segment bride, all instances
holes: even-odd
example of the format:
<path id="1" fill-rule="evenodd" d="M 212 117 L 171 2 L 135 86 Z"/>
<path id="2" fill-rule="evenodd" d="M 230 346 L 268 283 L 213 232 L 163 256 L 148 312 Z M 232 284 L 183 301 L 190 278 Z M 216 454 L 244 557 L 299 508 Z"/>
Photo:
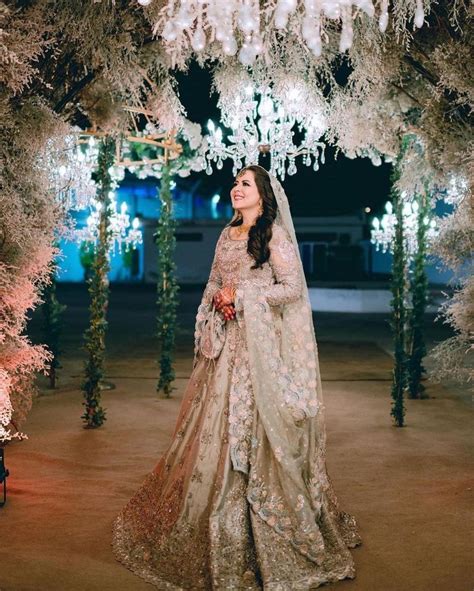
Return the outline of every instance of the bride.
<path id="1" fill-rule="evenodd" d="M 167 590 L 305 590 L 355 575 L 353 559 L 348 549 L 360 543 L 354 518 L 340 510 L 325 465 L 325 435 L 319 362 L 310 303 L 287 197 L 280 183 L 261 166 L 251 165 L 239 172 L 230 193 L 235 215 L 219 236 L 210 276 L 197 313 L 193 370 L 184 394 L 173 438 L 165 454 L 113 523 L 113 549 L 118 560 L 147 581 Z"/>

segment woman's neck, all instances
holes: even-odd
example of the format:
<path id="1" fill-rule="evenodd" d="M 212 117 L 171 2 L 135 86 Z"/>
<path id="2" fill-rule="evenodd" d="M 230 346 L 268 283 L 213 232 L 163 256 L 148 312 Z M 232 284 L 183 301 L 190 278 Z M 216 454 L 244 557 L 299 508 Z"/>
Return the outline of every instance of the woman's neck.
<path id="1" fill-rule="evenodd" d="M 258 216 L 258 211 L 246 211 L 242 212 L 242 224 L 246 226 L 252 226 L 256 220 Z"/>

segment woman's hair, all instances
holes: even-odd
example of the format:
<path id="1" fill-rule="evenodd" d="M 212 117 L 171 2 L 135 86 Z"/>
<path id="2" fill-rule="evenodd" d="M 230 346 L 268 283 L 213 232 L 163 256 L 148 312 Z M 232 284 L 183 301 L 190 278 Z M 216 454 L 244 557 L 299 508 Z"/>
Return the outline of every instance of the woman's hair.
<path id="1" fill-rule="evenodd" d="M 251 171 L 254 175 L 256 185 L 261 198 L 263 211 L 261 215 L 257 217 L 255 224 L 249 229 L 247 251 L 256 261 L 251 269 L 261 268 L 263 264 L 269 259 L 270 255 L 269 243 L 272 237 L 272 224 L 276 218 L 278 206 L 271 184 L 270 177 L 264 168 L 256 165 L 249 165 L 242 169 L 237 176 L 241 176 L 245 171 Z M 230 226 L 240 226 L 243 222 L 242 215 L 230 222 Z"/>

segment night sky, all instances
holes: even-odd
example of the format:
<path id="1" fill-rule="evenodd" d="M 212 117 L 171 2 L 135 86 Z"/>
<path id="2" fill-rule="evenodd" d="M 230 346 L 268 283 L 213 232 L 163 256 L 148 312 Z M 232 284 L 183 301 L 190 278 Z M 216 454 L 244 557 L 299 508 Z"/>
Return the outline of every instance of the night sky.
<path id="1" fill-rule="evenodd" d="M 340 155 L 335 160 L 333 148 L 327 147 L 326 152 L 326 162 L 317 173 L 297 159 L 298 173 L 292 177 L 287 175 L 283 184 L 288 195 L 293 216 L 315 216 L 357 213 L 367 206 L 371 207 L 371 214 L 381 213 L 389 195 L 389 177 L 392 166 L 384 164 L 375 168 L 367 158 L 351 160 Z M 201 124 L 204 133 L 207 133 L 207 122 L 210 117 L 217 124 L 220 118 L 216 94 L 210 96 L 211 77 L 208 72 L 193 64 L 187 74 L 177 73 L 180 98 L 187 112 L 187 116 L 191 121 Z M 190 182 L 200 181 L 199 189 L 202 194 L 209 197 L 218 192 L 224 199 L 230 199 L 229 192 L 232 182 L 232 161 L 226 160 L 221 171 L 215 170 L 210 177 L 204 172 L 191 175 Z M 267 167 L 263 158 L 260 163 Z"/>

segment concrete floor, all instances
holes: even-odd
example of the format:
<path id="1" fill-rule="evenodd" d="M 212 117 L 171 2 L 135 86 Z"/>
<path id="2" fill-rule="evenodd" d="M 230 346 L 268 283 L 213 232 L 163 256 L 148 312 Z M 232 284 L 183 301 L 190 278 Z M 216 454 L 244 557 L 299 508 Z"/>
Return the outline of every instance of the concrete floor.
<path id="1" fill-rule="evenodd" d="M 113 518 L 157 462 L 170 441 L 182 393 L 192 367 L 192 332 L 200 291 L 182 292 L 176 364 L 176 390 L 168 401 L 155 396 L 156 376 L 154 326 L 154 291 L 148 288 L 113 289 L 109 313 L 107 376 L 117 387 L 103 394 L 108 419 L 102 428 L 92 431 L 82 429 L 80 417 L 82 413 L 80 385 L 82 370 L 81 334 L 87 322 L 87 300 L 84 288 L 60 289 L 60 297 L 68 306 L 64 329 L 64 353 L 59 388 L 54 392 L 42 389 L 25 427 L 30 439 L 10 445 L 5 452 L 9 471 L 7 506 L 0 510 L 0 591 L 138 591 L 152 588 L 115 561 L 110 548 L 110 528 Z M 392 428 L 390 418 L 391 353 L 388 317 L 380 315 L 315 314 L 328 431 L 328 466 L 342 508 L 357 516 L 364 544 L 354 551 L 358 578 L 323 588 L 358 591 L 466 591 L 473 589 L 472 544 L 472 424 L 467 391 L 452 384 L 432 384 L 426 380 L 428 400 L 407 402 L 407 428 Z M 450 334 L 447 328 L 428 315 L 426 328 L 428 348 Z M 29 330 L 38 341 L 39 318 L 36 314 Z"/>

